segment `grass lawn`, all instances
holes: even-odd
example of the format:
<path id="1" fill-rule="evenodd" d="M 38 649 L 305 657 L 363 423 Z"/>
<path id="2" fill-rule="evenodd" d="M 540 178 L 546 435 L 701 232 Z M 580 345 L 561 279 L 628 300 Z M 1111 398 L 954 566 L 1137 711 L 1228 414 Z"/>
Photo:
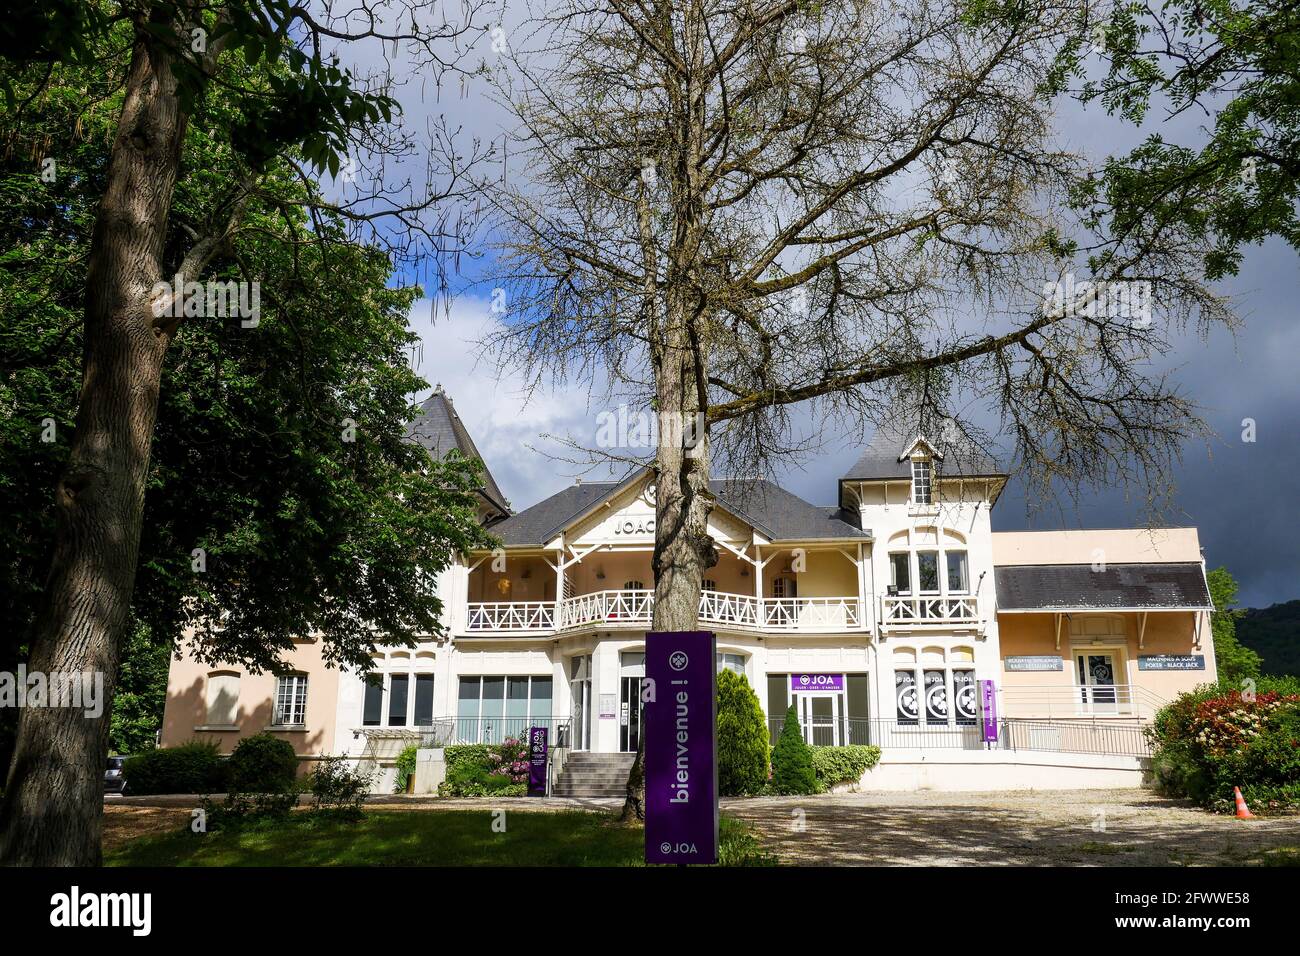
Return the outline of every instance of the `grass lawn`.
<path id="1" fill-rule="evenodd" d="M 492 812 L 483 810 L 368 811 L 360 823 L 316 819 L 309 813 L 294 813 L 289 820 L 261 822 L 202 835 L 185 830 L 137 839 L 105 853 L 105 864 L 113 866 L 642 866 L 644 829 L 616 825 L 605 815 L 586 812 L 510 812 L 507 808 L 504 832 L 494 832 Z M 764 854 L 745 826 L 738 821 L 723 819 L 722 855 L 725 865 L 770 865 L 775 861 Z"/>

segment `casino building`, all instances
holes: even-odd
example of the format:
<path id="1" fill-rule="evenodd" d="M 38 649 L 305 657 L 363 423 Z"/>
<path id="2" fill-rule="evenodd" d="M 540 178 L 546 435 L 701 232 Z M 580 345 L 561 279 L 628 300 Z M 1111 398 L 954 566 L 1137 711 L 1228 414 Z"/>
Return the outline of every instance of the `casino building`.
<path id="1" fill-rule="evenodd" d="M 816 506 L 765 480 L 716 479 L 710 530 L 721 557 L 704 582 L 698 620 L 717 635 L 718 666 L 744 674 L 754 687 L 775 735 L 793 704 L 806 739 L 813 745 L 875 744 L 884 756 L 862 787 L 992 789 L 1138 785 L 1148 750 L 1141 727 L 1166 700 L 1216 676 L 1204 565 L 1195 528 L 992 532 L 990 516 L 1008 477 L 992 461 L 922 435 L 882 428 L 827 495 L 834 504 Z M 499 741 L 547 725 L 563 773 L 556 790 L 577 795 L 616 792 L 609 773 L 627 767 L 640 733 L 639 691 L 653 599 L 654 474 L 646 470 L 622 482 L 581 482 L 515 513 L 488 472 L 481 494 L 482 518 L 503 545 L 496 553 L 465 554 L 439 578 L 448 635 L 411 648 L 379 646 L 369 676 L 330 670 L 311 636 L 304 636 L 279 675 L 255 675 L 182 657 L 172 662 L 162 743 L 211 737 L 227 751 L 243 736 L 268 730 L 286 736 L 305 762 L 324 754 L 349 754 L 380 770 L 379 790 L 390 789 L 392 759 L 412 742 L 434 755 L 448 743 Z M 439 390 L 424 403 L 412 433 L 432 454 L 480 456 L 449 398 Z M 994 713 L 983 713 L 980 690 L 990 680 Z"/>

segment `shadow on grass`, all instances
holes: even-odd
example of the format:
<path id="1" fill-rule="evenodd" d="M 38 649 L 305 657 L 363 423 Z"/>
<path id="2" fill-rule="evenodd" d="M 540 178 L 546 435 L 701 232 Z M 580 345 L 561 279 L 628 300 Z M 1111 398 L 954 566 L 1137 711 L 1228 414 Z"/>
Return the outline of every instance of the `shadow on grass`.
<path id="1" fill-rule="evenodd" d="M 135 840 L 105 853 L 107 866 L 304 866 L 559 866 L 610 867 L 643 865 L 644 830 L 639 826 L 619 826 L 606 814 L 577 811 L 551 812 L 513 812 L 507 807 L 499 810 L 369 811 L 359 823 L 317 818 L 314 814 L 296 813 L 288 818 L 250 822 L 206 834 L 193 834 L 189 829 Z M 747 826 L 734 820 L 723 819 L 721 863 L 732 866 L 775 865 L 775 858 L 765 852 Z"/>

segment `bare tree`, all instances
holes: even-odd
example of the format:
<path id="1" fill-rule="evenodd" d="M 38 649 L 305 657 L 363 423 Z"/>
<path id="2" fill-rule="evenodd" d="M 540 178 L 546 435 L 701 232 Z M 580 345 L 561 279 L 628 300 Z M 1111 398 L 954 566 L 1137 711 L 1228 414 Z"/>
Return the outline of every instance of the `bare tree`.
<path id="1" fill-rule="evenodd" d="M 83 63 L 99 55 L 121 69 L 121 105 L 87 263 L 82 391 L 66 469 L 55 490 L 59 527 L 52 563 L 30 638 L 30 669 L 48 674 L 103 675 L 105 697 L 111 701 L 135 583 L 145 491 L 164 357 L 184 318 L 157 288 L 176 273 L 197 281 L 242 225 L 244 210 L 265 174 L 313 177 L 313 170 L 338 172 L 352 150 L 399 154 L 413 143 L 395 124 L 389 79 L 353 76 L 336 54 L 352 43 L 382 44 L 433 77 L 465 71 L 466 48 L 483 30 L 472 22 L 477 3 L 466 0 L 454 21 L 429 0 L 357 0 L 351 3 L 236 0 L 127 1 L 116 5 L 84 3 L 85 23 L 30 53 L 36 96 L 49 78 L 48 61 Z M 0 818 L 0 859 L 9 864 L 45 865 L 96 864 L 101 860 L 101 773 L 107 751 L 109 713 L 91 719 L 70 706 L 23 710 Z M 442 209 L 462 192 L 464 169 L 480 156 L 459 159 L 425 185 L 380 177 L 329 203 L 312 182 L 310 206 L 342 218 L 371 241 L 385 242 L 395 257 L 436 255 L 457 238 Z M 214 197 L 210 207 L 177 216 L 171 207 L 189 122 L 214 89 L 236 103 L 229 145 L 244 161 L 245 176 L 231 194 Z M 303 243 L 322 240 L 285 215 L 286 239 Z"/>
<path id="2" fill-rule="evenodd" d="M 904 416 L 934 435 L 941 419 L 976 444 L 991 441 L 979 418 L 993 412 L 1015 443 L 1016 467 L 1038 485 L 1104 483 L 1164 475 L 1181 442 L 1201 429 L 1193 406 L 1152 368 L 1173 333 L 1231 317 L 1223 304 L 1193 279 L 1200 248 L 1195 236 L 1137 222 L 1123 235 L 1097 235 L 1097 212 L 1077 200 L 1088 174 L 1080 158 L 1053 145 L 1050 99 L 1039 92 L 1064 46 L 1084 28 L 1083 4 L 1065 0 L 1032 0 L 976 6 L 957 0 L 834 0 L 814 6 L 790 0 L 567 0 L 530 25 L 536 49 L 516 53 L 517 71 L 501 87 L 518 118 L 517 166 L 529 171 L 521 185 L 493 189 L 503 253 L 498 281 L 510 287 L 510 313 L 495 342 L 503 359 L 537 376 L 603 365 L 613 382 L 640 394 L 663 417 L 705 416 L 708 432 L 691 448 L 678 428 L 659 431 L 654 630 L 694 629 L 703 572 L 717 560 L 707 529 L 711 459 L 742 475 L 768 469 L 787 438 L 791 406 L 816 401 L 823 416 L 883 421 Z M 642 768 L 637 758 L 624 817 L 641 814 Z M 1061 296 L 1044 296 L 1045 286 L 1065 277 Z"/>

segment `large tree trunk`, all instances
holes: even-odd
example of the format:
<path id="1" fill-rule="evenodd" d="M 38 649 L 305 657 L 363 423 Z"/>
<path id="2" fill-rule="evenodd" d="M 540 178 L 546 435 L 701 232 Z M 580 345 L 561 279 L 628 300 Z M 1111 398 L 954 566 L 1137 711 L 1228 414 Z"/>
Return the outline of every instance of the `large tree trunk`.
<path id="1" fill-rule="evenodd" d="M 84 329 L 83 381 L 69 461 L 54 493 L 59 526 L 53 560 L 31 636 L 30 671 L 102 675 L 105 700 L 103 713 L 94 719 L 71 707 L 28 708 L 22 711 L 0 819 L 0 862 L 11 865 L 97 865 L 101 859 L 102 775 L 107 753 L 109 708 L 128 620 L 137 565 L 145 485 L 158 402 L 162 363 L 172 329 L 155 330 L 149 292 L 162 277 L 163 248 L 185 125 L 167 55 L 147 40 L 138 39 L 133 50 L 123 106 L 89 254 Z"/>
<path id="2" fill-rule="evenodd" d="M 708 517 L 713 505 L 709 487 L 710 455 L 704 420 L 707 410 L 707 341 L 701 333 L 706 317 L 701 308 L 703 282 L 699 264 L 704 221 L 702 162 L 704 131 L 704 91 L 695 78 L 703 74 L 704 43 L 702 10 L 693 2 L 682 30 L 687 59 L 694 67 L 682 86 L 668 82 L 674 122 L 672 155 L 667 187 L 673 208 L 673 233 L 669 242 L 662 319 L 654 287 L 654 258 L 650 251 L 649 200 L 643 188 L 639 210 L 645 255 L 650 347 L 659 422 L 655 540 L 652 567 L 656 582 L 651 631 L 686 631 L 698 628 L 698 610 L 704 572 L 718 562 L 717 548 L 708 533 Z M 621 820 L 644 819 L 644 737 L 642 733 L 628 784 Z"/>

